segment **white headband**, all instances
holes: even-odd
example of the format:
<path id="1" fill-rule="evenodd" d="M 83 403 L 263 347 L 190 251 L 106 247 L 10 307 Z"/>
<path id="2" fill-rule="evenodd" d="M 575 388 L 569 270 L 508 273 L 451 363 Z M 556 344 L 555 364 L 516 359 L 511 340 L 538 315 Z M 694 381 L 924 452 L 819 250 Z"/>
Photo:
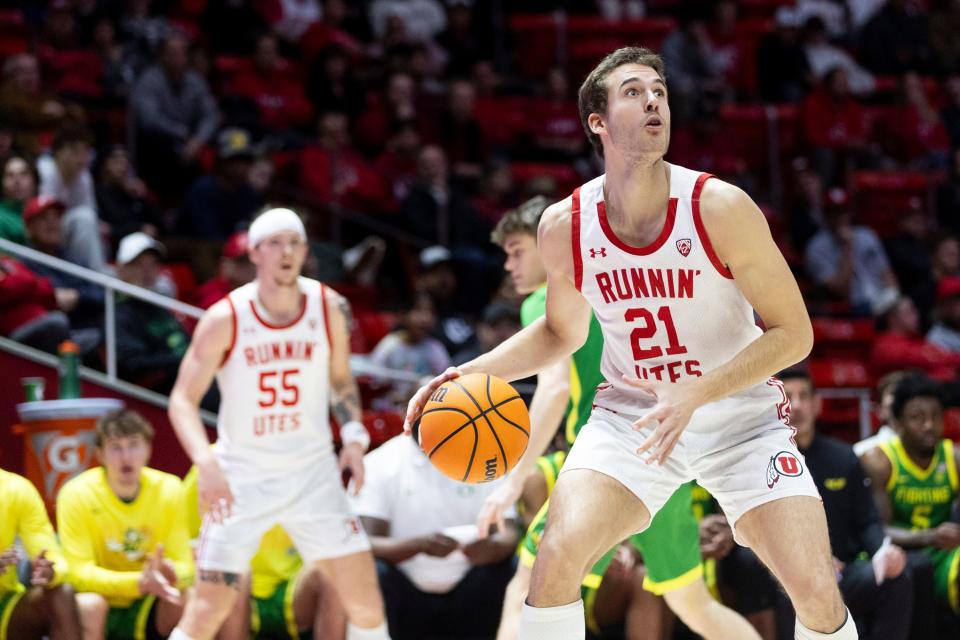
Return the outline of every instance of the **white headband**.
<path id="1" fill-rule="evenodd" d="M 297 233 L 305 242 L 306 238 L 304 225 L 298 215 L 292 210 L 283 208 L 276 208 L 267 211 L 257 217 L 250 226 L 248 233 L 248 246 L 253 247 L 257 246 L 261 241 L 270 236 L 280 232 L 291 231 Z"/>

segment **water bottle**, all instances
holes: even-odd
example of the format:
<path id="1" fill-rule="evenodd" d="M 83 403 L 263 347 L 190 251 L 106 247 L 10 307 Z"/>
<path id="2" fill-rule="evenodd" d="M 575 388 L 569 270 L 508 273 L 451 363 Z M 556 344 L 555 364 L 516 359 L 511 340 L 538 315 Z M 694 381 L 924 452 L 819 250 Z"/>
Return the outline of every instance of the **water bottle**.
<path id="1" fill-rule="evenodd" d="M 81 397 L 80 390 L 79 368 L 80 352 L 79 345 L 69 340 L 60 343 L 58 350 L 59 362 L 58 370 L 59 374 L 58 397 L 62 399 L 75 399 Z"/>

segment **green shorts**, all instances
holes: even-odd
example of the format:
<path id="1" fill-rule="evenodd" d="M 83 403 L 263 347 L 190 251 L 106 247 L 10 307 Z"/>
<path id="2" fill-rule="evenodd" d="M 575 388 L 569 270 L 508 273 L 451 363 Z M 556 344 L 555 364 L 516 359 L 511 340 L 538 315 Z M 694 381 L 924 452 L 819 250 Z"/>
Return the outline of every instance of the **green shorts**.
<path id="1" fill-rule="evenodd" d="M 253 637 L 257 640 L 299 640 L 300 636 L 295 617 L 293 606 L 296 579 L 282 582 L 267 598 L 253 598 L 251 610 L 251 630 Z"/>
<path id="2" fill-rule="evenodd" d="M 949 605 L 954 612 L 960 613 L 960 594 L 958 594 L 958 573 L 960 573 L 960 547 L 947 550 L 928 548 L 924 550 L 934 568 L 935 593 L 938 600 Z"/>
<path id="3" fill-rule="evenodd" d="M 641 552 L 646 570 L 644 588 L 658 595 L 681 588 L 699 579 L 702 575 L 699 529 L 691 507 L 691 483 L 686 483 L 677 489 L 656 515 L 648 528 L 644 531 L 631 537 L 631 542 Z M 532 567 L 546 523 L 547 503 L 542 508 L 530 525 L 520 548 L 520 562 L 527 567 Z M 596 589 L 616 552 L 615 546 L 593 566 L 583 583 L 583 589 Z"/>
<path id="4" fill-rule="evenodd" d="M 107 617 L 106 626 L 106 640 L 160 640 L 161 636 L 157 633 L 155 624 L 150 624 L 152 611 L 156 600 L 156 596 L 149 596 L 136 600 L 126 607 L 110 607 Z"/>
<path id="5" fill-rule="evenodd" d="M 8 640 L 7 633 L 8 626 L 14 610 L 20 600 L 25 594 L 26 590 L 15 590 L 0 595 L 0 640 Z"/>

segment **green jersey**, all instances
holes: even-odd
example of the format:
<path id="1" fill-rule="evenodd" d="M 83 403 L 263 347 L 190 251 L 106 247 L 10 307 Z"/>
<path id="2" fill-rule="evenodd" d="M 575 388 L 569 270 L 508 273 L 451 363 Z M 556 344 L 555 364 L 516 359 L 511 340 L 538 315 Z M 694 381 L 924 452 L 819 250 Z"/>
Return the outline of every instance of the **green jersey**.
<path id="1" fill-rule="evenodd" d="M 958 495 L 958 481 L 953 442 L 948 439 L 941 440 L 927 469 L 920 469 L 908 456 L 899 437 L 879 445 L 890 461 L 892 471 L 886 488 L 889 495 L 893 511 L 891 525 L 898 527 L 915 530 L 934 528 L 950 519 L 952 507 Z"/>
<path id="2" fill-rule="evenodd" d="M 592 313 L 587 341 L 572 355 L 570 373 L 570 401 L 568 405 L 564 422 L 567 442 L 572 444 L 576 436 L 589 418 L 596 389 L 604 380 L 600 370 L 600 363 L 603 345 L 603 340 L 600 325 Z M 521 308 L 521 325 L 526 327 L 545 314 L 546 292 L 546 284 L 525 298 Z"/>

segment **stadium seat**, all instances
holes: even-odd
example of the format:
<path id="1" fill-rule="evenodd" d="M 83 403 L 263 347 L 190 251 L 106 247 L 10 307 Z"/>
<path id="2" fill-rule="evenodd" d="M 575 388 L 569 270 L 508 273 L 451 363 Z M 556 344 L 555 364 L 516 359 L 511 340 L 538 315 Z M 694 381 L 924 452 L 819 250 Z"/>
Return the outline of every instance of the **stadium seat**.
<path id="1" fill-rule="evenodd" d="M 814 345 L 813 356 L 819 358 L 829 358 L 860 361 L 866 361 L 869 356 L 875 334 L 874 323 L 870 319 L 850 320 L 835 318 L 821 318 L 812 319 L 814 334 Z"/>
<path id="2" fill-rule="evenodd" d="M 953 440 L 955 442 L 960 442 L 960 408 L 951 408 L 946 410 L 945 415 L 943 437 Z"/>
<path id="3" fill-rule="evenodd" d="M 816 387 L 843 387 L 850 388 L 861 387 L 872 388 L 873 381 L 865 363 L 860 361 L 835 359 L 810 360 L 809 371 Z"/>
<path id="4" fill-rule="evenodd" d="M 563 163 L 521 163 L 512 163 L 513 178 L 521 191 L 530 180 L 541 177 L 549 177 L 556 181 L 557 187 L 557 193 L 566 195 L 582 183 L 580 176 L 571 165 Z"/>
<path id="5" fill-rule="evenodd" d="M 854 205 L 858 223 L 871 227 L 883 238 L 889 238 L 897 233 L 899 220 L 903 213 L 911 209 L 911 199 L 918 198 L 922 199 L 924 209 L 928 208 L 931 184 L 927 175 L 918 171 L 856 171 L 853 178 Z"/>
<path id="6" fill-rule="evenodd" d="M 517 72 L 528 78 L 542 78 L 551 67 L 557 64 L 557 49 L 563 27 L 551 14 L 518 14 L 510 16 L 509 28 L 516 51 Z"/>

